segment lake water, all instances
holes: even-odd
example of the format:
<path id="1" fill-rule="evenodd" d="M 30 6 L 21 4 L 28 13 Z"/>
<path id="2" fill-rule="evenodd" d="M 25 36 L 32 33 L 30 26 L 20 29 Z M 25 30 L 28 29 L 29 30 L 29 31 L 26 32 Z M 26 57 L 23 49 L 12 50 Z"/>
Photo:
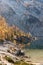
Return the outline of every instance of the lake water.
<path id="1" fill-rule="evenodd" d="M 43 61 L 43 49 L 26 49 L 25 52 L 27 56 L 30 56 L 31 61 L 34 63 L 41 63 L 42 65 Z"/>
<path id="2" fill-rule="evenodd" d="M 30 56 L 31 61 L 34 63 L 41 63 L 41 65 L 43 65 L 43 39 L 39 39 L 41 40 L 37 40 L 31 43 L 30 46 L 30 49 L 28 49 L 29 47 L 27 48 L 26 48 L 25 52 L 27 56 Z"/>

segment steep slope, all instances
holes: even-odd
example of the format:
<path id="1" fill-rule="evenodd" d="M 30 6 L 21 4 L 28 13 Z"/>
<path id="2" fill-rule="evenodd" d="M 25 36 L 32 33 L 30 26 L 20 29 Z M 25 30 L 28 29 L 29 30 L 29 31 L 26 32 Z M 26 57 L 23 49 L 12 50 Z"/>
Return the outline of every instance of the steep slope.
<path id="1" fill-rule="evenodd" d="M 27 32 L 29 32 L 30 31 L 32 35 L 37 36 L 43 36 L 43 0 L 0 0 L 0 15 L 4 16 L 6 19 L 6 21 L 10 24 L 8 25 L 14 24 L 24 31 Z"/>

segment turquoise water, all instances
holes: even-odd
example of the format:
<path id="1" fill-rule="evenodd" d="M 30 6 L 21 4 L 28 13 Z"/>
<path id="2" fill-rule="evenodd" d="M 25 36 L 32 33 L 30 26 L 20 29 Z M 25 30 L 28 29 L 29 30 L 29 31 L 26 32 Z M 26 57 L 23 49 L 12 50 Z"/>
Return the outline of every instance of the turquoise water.
<path id="1" fill-rule="evenodd" d="M 33 49 L 43 49 L 43 39 L 39 39 L 41 40 L 38 40 L 31 42 L 29 46 L 26 46 L 27 50 L 28 48 Z"/>

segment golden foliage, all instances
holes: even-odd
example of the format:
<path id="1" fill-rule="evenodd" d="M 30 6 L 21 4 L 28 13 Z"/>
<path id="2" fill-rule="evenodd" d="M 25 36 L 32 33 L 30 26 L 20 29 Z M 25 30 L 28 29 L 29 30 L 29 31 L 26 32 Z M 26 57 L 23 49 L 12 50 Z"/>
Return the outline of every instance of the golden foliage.
<path id="1" fill-rule="evenodd" d="M 8 37 L 11 37 L 11 33 L 13 36 L 13 27 L 8 26 L 5 20 L 6 19 L 0 16 L 0 39 L 2 39 L 2 40 Z"/>
<path id="2" fill-rule="evenodd" d="M 27 34 L 25 33 L 17 27 L 13 25 L 11 26 L 9 26 L 6 22 L 5 18 L 0 16 L 0 40 L 2 40 L 6 39 L 12 41 L 14 41 L 12 42 L 16 44 L 16 40 L 15 42 L 14 37 L 16 39 L 18 37 L 25 36 L 30 37 L 30 34 L 28 32 Z M 21 47 L 20 44 L 19 46 Z M 23 38 L 23 40 L 24 40 L 24 39 Z M 22 46 L 23 48 L 23 45 Z"/>

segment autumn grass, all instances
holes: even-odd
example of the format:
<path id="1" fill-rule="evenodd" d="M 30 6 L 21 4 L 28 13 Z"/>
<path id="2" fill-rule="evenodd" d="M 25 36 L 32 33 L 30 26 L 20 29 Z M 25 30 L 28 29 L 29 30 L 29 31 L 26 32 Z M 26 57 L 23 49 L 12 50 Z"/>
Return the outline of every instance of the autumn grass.
<path id="1" fill-rule="evenodd" d="M 13 63 L 15 64 L 13 65 L 32 65 L 34 64 L 29 64 L 23 61 L 17 61 Z"/>

